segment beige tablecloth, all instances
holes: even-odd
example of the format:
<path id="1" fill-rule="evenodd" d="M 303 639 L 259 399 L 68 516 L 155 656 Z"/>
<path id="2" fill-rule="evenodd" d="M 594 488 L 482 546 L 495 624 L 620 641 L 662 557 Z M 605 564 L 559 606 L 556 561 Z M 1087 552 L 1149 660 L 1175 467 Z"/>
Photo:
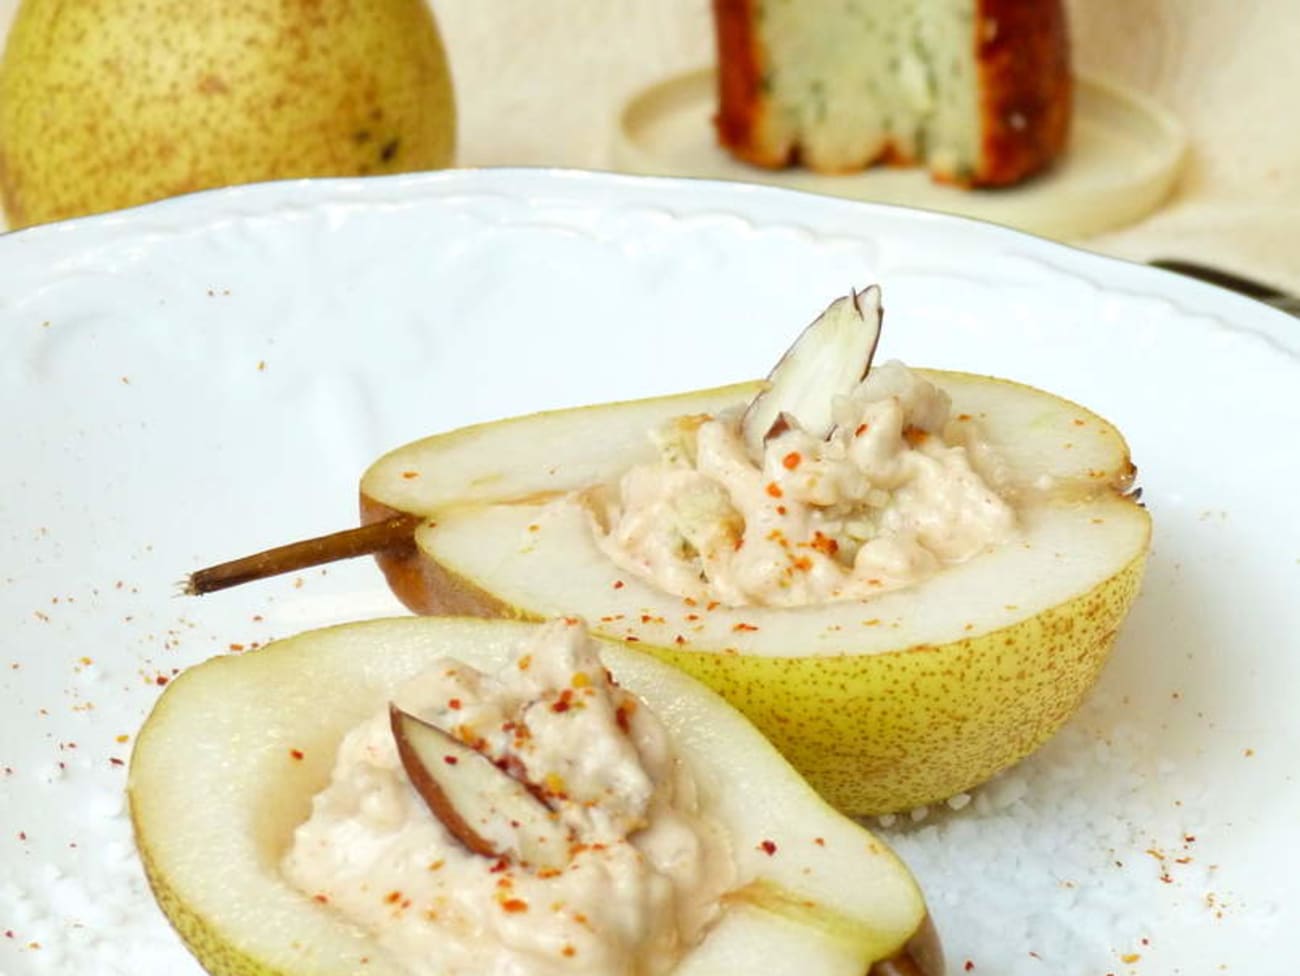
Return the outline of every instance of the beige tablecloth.
<path id="1" fill-rule="evenodd" d="M 1076 63 L 1080 70 L 1131 85 L 1175 111 L 1189 129 L 1192 145 L 1180 183 L 1165 206 L 1139 224 L 1080 243 L 1105 252 L 1138 259 L 1169 255 L 1209 261 L 1300 291 L 1300 134 L 1295 103 L 1300 92 L 1300 18 L 1296 0 L 1071 0 Z M 708 0 L 431 0 L 450 52 L 461 118 L 459 162 L 467 166 L 522 165 L 610 168 L 612 128 L 618 107 L 641 87 L 712 60 L 712 34 Z M 0 0 L 0 25 L 6 25 L 19 0 Z"/>

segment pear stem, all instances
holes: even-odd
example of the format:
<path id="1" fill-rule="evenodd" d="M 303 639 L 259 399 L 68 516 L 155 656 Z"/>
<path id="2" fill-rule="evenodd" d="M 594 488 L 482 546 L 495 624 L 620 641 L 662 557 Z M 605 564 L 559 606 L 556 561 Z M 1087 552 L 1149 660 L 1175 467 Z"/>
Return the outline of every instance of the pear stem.
<path id="1" fill-rule="evenodd" d="M 404 514 L 381 521 L 277 547 L 199 570 L 189 575 L 184 585 L 186 595 L 202 595 L 257 580 L 333 562 L 411 545 L 415 529 L 425 520 L 420 515 Z"/>

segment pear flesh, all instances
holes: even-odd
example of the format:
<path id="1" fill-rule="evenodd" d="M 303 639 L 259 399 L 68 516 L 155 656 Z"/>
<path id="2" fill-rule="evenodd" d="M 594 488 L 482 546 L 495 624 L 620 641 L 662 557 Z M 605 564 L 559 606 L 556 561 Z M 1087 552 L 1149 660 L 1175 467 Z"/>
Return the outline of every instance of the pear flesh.
<path id="1" fill-rule="evenodd" d="M 384 976 L 406 973 L 372 937 L 290 886 L 277 867 L 297 827 L 309 814 L 313 795 L 328 781 L 335 751 L 346 732 L 385 706 L 399 686 L 437 661 L 451 656 L 484 670 L 497 670 L 532 628 L 521 622 L 409 618 L 345 625 L 282 640 L 247 655 L 215 659 L 191 669 L 169 685 L 136 740 L 127 792 L 139 851 L 160 905 L 197 958 L 215 976 L 323 976 L 363 971 Z M 701 807 L 728 831 L 737 879 L 718 922 L 673 971 L 680 976 L 723 972 L 862 974 L 876 962 L 925 957 L 936 948 L 920 892 L 901 861 L 864 829 L 832 810 L 737 712 L 682 672 L 610 641 L 600 654 L 616 680 L 657 712 L 699 785 Z M 937 976 L 942 962 L 932 961 L 922 972 Z"/>
<path id="2" fill-rule="evenodd" d="M 968 415 L 1002 463 L 1021 529 L 1015 540 L 909 587 L 866 600 L 791 609 L 693 606 L 619 570 L 597 547 L 581 493 L 615 483 L 627 468 L 657 459 L 646 433 L 675 417 L 743 409 L 765 386 L 755 383 L 678 396 L 539 414 L 464 429 L 422 440 L 383 457 L 364 476 L 361 487 L 363 521 L 415 512 L 432 522 L 416 532 L 417 552 L 382 554 L 379 560 L 396 594 L 416 612 L 543 618 L 563 613 L 581 614 L 600 634 L 625 640 L 695 675 L 742 710 L 833 804 L 853 814 L 893 812 L 940 801 L 974 786 L 1035 750 L 1071 715 L 1095 680 L 1137 591 L 1150 541 L 1150 518 L 1130 492 L 1135 470 L 1119 430 L 1081 406 L 1021 384 L 968 374 L 919 370 L 951 396 L 953 415 Z"/>

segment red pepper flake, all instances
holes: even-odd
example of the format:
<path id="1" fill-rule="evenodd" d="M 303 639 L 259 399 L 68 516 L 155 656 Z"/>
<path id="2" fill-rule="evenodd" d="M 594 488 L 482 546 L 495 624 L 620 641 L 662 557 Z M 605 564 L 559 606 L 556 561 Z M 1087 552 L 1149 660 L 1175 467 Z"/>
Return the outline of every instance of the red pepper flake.
<path id="1" fill-rule="evenodd" d="M 692 622 L 700 620 L 700 615 L 695 613 L 689 613 L 691 614 L 686 614 L 684 619 Z"/>
<path id="2" fill-rule="evenodd" d="M 770 497 L 777 498 L 783 497 L 783 492 L 780 486 L 775 482 L 769 482 L 766 487 L 766 492 Z"/>
<path id="3" fill-rule="evenodd" d="M 823 847 L 826 845 L 825 838 L 821 837 L 814 838 L 814 843 L 819 846 Z"/>
<path id="4" fill-rule="evenodd" d="M 870 429 L 870 425 L 866 423 L 862 423 L 855 429 L 854 436 L 857 437 L 865 433 Z"/>
<path id="5" fill-rule="evenodd" d="M 634 713 L 636 706 L 635 700 L 631 699 L 626 699 L 617 706 L 615 713 L 616 722 L 619 728 L 625 733 L 630 732 L 630 717 Z"/>
<path id="6" fill-rule="evenodd" d="M 517 898 L 512 898 L 501 901 L 501 906 L 507 913 L 520 913 L 528 910 L 528 903 L 524 900 Z"/>
<path id="7" fill-rule="evenodd" d="M 732 632 L 754 632 L 759 630 L 758 626 L 743 622 L 737 622 L 732 628 Z"/>
<path id="8" fill-rule="evenodd" d="M 313 900 L 318 903 L 323 904 L 328 904 L 329 900 L 328 896 L 322 893 L 313 894 Z"/>
<path id="9" fill-rule="evenodd" d="M 615 580 L 611 586 L 615 589 L 622 589 L 625 585 L 624 581 L 620 580 Z"/>
<path id="10" fill-rule="evenodd" d="M 489 870 L 492 873 L 499 873 L 504 871 L 508 868 L 509 864 L 508 860 L 504 858 L 499 858 Z"/>
<path id="11" fill-rule="evenodd" d="M 964 962 L 963 970 L 967 972 L 973 971 L 975 968 L 975 964 L 969 959 Z"/>
<path id="12" fill-rule="evenodd" d="M 686 640 L 683 635 L 677 634 L 674 638 L 674 643 L 680 646 L 685 644 Z"/>
<path id="13" fill-rule="evenodd" d="M 300 761 L 304 759 L 304 752 L 299 749 L 295 748 L 290 750 L 290 754 L 293 759 Z"/>
<path id="14" fill-rule="evenodd" d="M 452 710 L 460 710 L 462 707 L 461 699 L 452 697 L 448 702 L 448 707 Z"/>
<path id="15" fill-rule="evenodd" d="M 449 754 L 443 756 L 443 760 L 445 764 L 450 765 L 454 765 L 458 764 L 458 757 Z"/>
<path id="16" fill-rule="evenodd" d="M 561 691 L 559 699 L 552 703 L 550 707 L 552 712 L 559 713 L 567 712 L 572 706 L 573 693 L 571 689 L 566 688 Z"/>
<path id="17" fill-rule="evenodd" d="M 706 611 L 712 611 L 720 606 L 720 602 L 716 600 L 710 600 L 705 607 Z"/>
<path id="18" fill-rule="evenodd" d="M 7 929 L 4 933 L 5 938 L 13 939 L 15 938 L 15 934 L 13 930 Z"/>
<path id="19" fill-rule="evenodd" d="M 385 896 L 384 901 L 388 904 L 395 904 L 401 900 L 402 896 L 401 892 L 395 890 L 390 892 Z"/>
<path id="20" fill-rule="evenodd" d="M 125 762 L 121 759 L 117 757 L 110 757 L 109 761 L 111 765 L 118 766 L 124 766 Z"/>
<path id="21" fill-rule="evenodd" d="M 773 856 L 777 850 L 777 846 L 772 840 L 763 840 L 757 847 L 757 849 L 761 850 L 769 856 Z"/>
<path id="22" fill-rule="evenodd" d="M 829 556 L 833 556 L 839 550 L 839 542 L 833 538 L 826 535 L 819 530 L 814 532 L 814 536 L 811 545 L 812 548 Z"/>
<path id="23" fill-rule="evenodd" d="M 408 480 L 414 479 L 419 477 L 419 472 L 412 470 L 402 471 L 401 478 Z"/>
<path id="24" fill-rule="evenodd" d="M 19 840 L 24 841 L 28 840 L 28 834 L 24 831 L 20 831 L 17 836 Z"/>
<path id="25" fill-rule="evenodd" d="M 624 641 L 631 643 L 636 643 L 640 642 L 640 637 L 633 635 L 628 635 L 624 637 Z"/>
<path id="26" fill-rule="evenodd" d="M 904 440 L 908 443 L 910 447 L 915 448 L 924 443 L 930 436 L 928 432 L 921 428 L 909 424 L 902 432 Z"/>
<path id="27" fill-rule="evenodd" d="M 806 556 L 800 556 L 792 560 L 792 564 L 795 569 L 803 572 L 807 572 L 811 570 L 813 566 L 811 559 Z"/>
<path id="28" fill-rule="evenodd" d="M 782 463 L 785 468 L 792 471 L 798 468 L 803 459 L 800 453 L 792 451 L 783 457 Z"/>
<path id="29" fill-rule="evenodd" d="M 155 677 L 155 684 L 161 687 L 167 685 L 170 679 L 166 676 L 160 674 Z"/>

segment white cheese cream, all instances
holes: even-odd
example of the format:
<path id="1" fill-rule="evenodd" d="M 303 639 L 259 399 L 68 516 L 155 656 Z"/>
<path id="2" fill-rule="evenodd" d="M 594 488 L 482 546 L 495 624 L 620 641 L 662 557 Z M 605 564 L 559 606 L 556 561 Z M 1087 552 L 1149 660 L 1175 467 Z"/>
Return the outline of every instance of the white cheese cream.
<path id="1" fill-rule="evenodd" d="M 291 884 L 374 935 L 415 976 L 594 974 L 649 976 L 666 973 L 701 938 L 720 912 L 720 896 L 732 886 L 734 871 L 726 837 L 699 809 L 692 773 L 675 753 L 663 724 L 636 698 L 612 682 L 583 626 L 574 620 L 544 625 L 499 673 L 488 674 L 448 659 L 403 686 L 394 697 L 398 707 L 469 743 L 538 788 L 573 836 L 567 867 L 541 871 L 471 853 L 453 837 L 410 785 L 399 760 L 386 708 L 346 735 L 339 749 L 331 781 L 314 799 L 310 818 L 299 827 L 281 868 Z"/>
<path id="2" fill-rule="evenodd" d="M 793 426 L 767 440 L 760 466 L 748 456 L 741 433 L 741 414 L 679 418 L 652 434 L 661 455 L 658 463 L 633 467 L 621 480 L 615 498 L 588 497 L 600 547 L 619 566 L 676 595 L 731 605 L 798 606 L 865 597 L 907 586 L 1009 540 L 1016 532 L 1015 510 L 997 486 L 1004 480 L 998 460 L 976 432 L 972 417 L 952 414 L 950 399 L 940 388 L 897 361 L 875 367 L 849 395 L 838 397 L 833 405 L 836 428 L 824 440 Z"/>

